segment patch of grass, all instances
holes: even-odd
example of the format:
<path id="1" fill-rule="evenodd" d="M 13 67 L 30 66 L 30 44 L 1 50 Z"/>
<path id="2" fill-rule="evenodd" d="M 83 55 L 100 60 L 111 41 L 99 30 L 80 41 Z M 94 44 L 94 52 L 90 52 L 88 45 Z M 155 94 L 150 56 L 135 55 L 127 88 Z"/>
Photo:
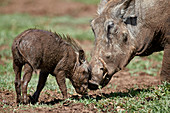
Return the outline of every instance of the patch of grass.
<path id="1" fill-rule="evenodd" d="M 163 56 L 163 52 L 159 52 L 157 53 L 153 53 L 152 55 L 145 57 L 135 57 L 127 66 L 128 69 L 132 76 L 138 76 L 137 72 L 144 72 L 150 75 L 155 76 L 159 73 L 160 69 L 161 69 Z"/>
<path id="2" fill-rule="evenodd" d="M 164 52 L 156 52 L 158 53 L 154 53 L 146 58 L 148 58 L 148 60 L 153 60 L 158 62 L 162 62 Z"/>
<path id="3" fill-rule="evenodd" d="M 91 18 L 88 17 L 84 18 L 74 18 L 69 16 L 59 17 L 53 17 L 55 18 L 47 17 L 41 17 L 43 16 L 38 17 L 34 17 L 24 14 L 15 14 L 11 15 L 0 15 L 0 22 L 1 20 L 0 27 L 0 45 L 4 44 L 8 44 L 10 47 L 12 44 L 12 42 L 15 37 L 22 32 L 27 29 L 32 28 L 37 28 L 41 29 L 48 30 L 62 34 L 69 34 L 71 37 L 82 40 L 94 40 L 93 35 L 93 34 L 89 25 L 90 24 L 89 22 Z M 85 28 L 81 28 L 81 26 L 88 26 Z"/>
<path id="4" fill-rule="evenodd" d="M 14 76 L 12 67 L 12 63 L 5 63 L 4 67 L 3 65 L 0 65 L 0 77 L 1 75 L 0 83 L 0 87 L 1 85 L 0 89 L 4 89 L 11 90 L 13 89 L 14 91 Z"/>
<path id="5" fill-rule="evenodd" d="M 120 112 L 118 113 L 127 112 L 131 112 L 129 113 L 136 112 L 146 113 L 151 112 L 156 113 L 160 112 L 165 113 L 169 113 L 170 109 L 170 84 L 165 82 L 164 84 L 158 86 L 158 88 L 155 87 L 147 89 L 140 90 L 140 89 L 135 90 L 131 89 L 127 92 L 123 93 L 122 92 L 106 94 L 102 94 L 102 96 L 99 96 L 95 97 L 89 96 L 78 99 L 73 98 L 74 101 L 77 102 L 81 102 L 85 104 L 86 106 L 92 104 L 96 105 L 95 106 L 99 111 L 100 112 Z"/>

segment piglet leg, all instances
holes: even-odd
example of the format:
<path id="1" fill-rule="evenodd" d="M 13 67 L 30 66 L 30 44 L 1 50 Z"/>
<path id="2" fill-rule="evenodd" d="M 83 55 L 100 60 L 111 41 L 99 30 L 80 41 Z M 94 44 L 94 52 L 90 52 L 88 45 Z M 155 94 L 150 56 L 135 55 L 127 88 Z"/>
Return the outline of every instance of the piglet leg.
<path id="1" fill-rule="evenodd" d="M 23 104 L 27 104 L 28 103 L 27 94 L 27 88 L 28 84 L 31 79 L 33 70 L 31 66 L 27 64 L 25 64 L 24 69 L 24 73 L 25 71 L 23 78 L 21 82 L 22 84 L 21 83 L 22 87 L 22 100 Z"/>
<path id="2" fill-rule="evenodd" d="M 56 80 L 59 86 L 59 87 L 64 99 L 68 98 L 67 97 L 67 90 L 65 82 L 65 75 L 64 71 L 59 71 L 56 75 L 55 73 L 56 77 Z"/>
<path id="3" fill-rule="evenodd" d="M 21 102 L 21 74 L 22 66 L 19 66 L 15 64 L 17 63 L 13 62 L 13 67 L 15 74 L 15 88 L 17 97 L 16 102 L 19 103 Z"/>
<path id="4" fill-rule="evenodd" d="M 39 80 L 36 91 L 32 97 L 31 102 L 32 104 L 36 104 L 34 103 L 38 102 L 38 100 L 40 93 L 44 87 L 49 73 L 43 72 L 42 70 L 40 71 Z"/>

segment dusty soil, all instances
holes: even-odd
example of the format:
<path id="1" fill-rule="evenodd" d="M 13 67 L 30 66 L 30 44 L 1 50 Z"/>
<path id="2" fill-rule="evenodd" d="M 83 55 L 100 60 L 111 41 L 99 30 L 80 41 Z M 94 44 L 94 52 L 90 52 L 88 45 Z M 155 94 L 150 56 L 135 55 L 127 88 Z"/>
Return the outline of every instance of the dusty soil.
<path id="1" fill-rule="evenodd" d="M 88 5 L 76 2 L 71 2 L 64 0 L 0 0 L 0 4 L 2 4 L 0 7 L 0 13 L 6 14 L 6 13 L 10 14 L 15 13 L 26 13 L 34 15 L 41 15 L 56 16 L 69 15 L 77 17 L 84 16 L 90 16 L 95 14 L 97 7 L 96 5 Z"/>
<path id="2" fill-rule="evenodd" d="M 0 0 L 0 4 L 4 4 L 5 5 L 0 5 L 0 13 L 5 13 L 3 14 L 10 13 L 8 14 L 17 13 L 28 13 L 34 15 L 41 15 L 54 16 L 69 15 L 77 17 L 86 16 L 91 16 L 95 15 L 96 10 L 98 6 L 92 5 L 86 5 L 81 3 L 71 2 L 67 2 L 60 0 Z M 64 102 L 61 97 L 61 94 L 59 94 L 54 91 L 48 91 L 42 92 L 40 96 L 39 103 L 50 105 L 54 105 L 50 108 L 39 107 L 32 109 L 23 109 L 25 108 L 20 109 L 20 107 L 16 105 L 15 100 L 16 95 L 14 91 L 2 90 L 0 90 L 0 112 L 14 112 L 12 111 L 21 112 L 62 112 L 71 113 L 73 112 L 78 113 L 82 112 L 86 113 L 91 112 L 95 112 L 98 110 L 92 104 L 87 106 L 81 103 L 68 102 Z M 140 76 L 131 76 L 127 69 L 124 70 L 116 74 L 112 77 L 112 79 L 108 85 L 104 88 L 102 90 L 92 91 L 89 92 L 89 96 L 92 98 L 97 98 L 101 97 L 101 94 L 106 95 L 109 99 L 109 95 L 110 97 L 112 93 L 122 92 L 126 92 L 130 89 L 138 90 L 140 89 L 147 88 L 151 86 L 155 86 L 159 84 L 159 76 L 154 77 L 142 72 L 137 73 Z M 93 47 L 93 46 L 92 42 L 86 41 L 82 41 L 84 42 L 80 42 L 85 50 L 86 51 L 91 51 Z M 77 99 L 84 98 L 76 94 L 74 95 L 70 95 L 70 99 L 71 98 Z M 4 108 L 3 109 L 4 105 L 8 105 L 11 107 Z M 3 65 L 3 63 L 0 59 L 0 65 Z M 61 104 L 60 103 L 61 101 L 65 103 Z M 3 49 L 4 46 L 0 48 Z"/>

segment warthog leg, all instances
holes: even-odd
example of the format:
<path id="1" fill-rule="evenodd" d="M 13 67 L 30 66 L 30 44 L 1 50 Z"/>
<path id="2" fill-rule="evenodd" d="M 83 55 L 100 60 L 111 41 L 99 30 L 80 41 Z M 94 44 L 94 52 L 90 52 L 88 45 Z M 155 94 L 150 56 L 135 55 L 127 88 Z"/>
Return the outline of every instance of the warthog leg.
<path id="1" fill-rule="evenodd" d="M 32 97 L 31 102 L 32 104 L 36 104 L 34 103 L 38 102 L 38 100 L 40 93 L 44 87 L 47 80 L 47 78 L 49 74 L 50 73 L 44 72 L 42 70 L 40 71 L 39 80 L 36 91 Z"/>
<path id="2" fill-rule="evenodd" d="M 17 98 L 16 97 L 16 102 L 19 103 L 21 102 L 21 75 L 22 65 L 19 66 L 15 64 L 17 63 L 13 62 L 13 68 L 16 76 L 15 77 L 15 86 Z"/>
<path id="3" fill-rule="evenodd" d="M 163 59 L 162 66 L 161 75 L 160 75 L 162 83 L 164 81 L 170 82 L 170 43 L 168 46 L 168 44 L 165 46 Z"/>
<path id="4" fill-rule="evenodd" d="M 24 67 L 24 75 L 22 81 L 22 85 L 21 83 L 22 87 L 22 100 L 23 104 L 27 104 L 28 103 L 27 94 L 27 88 L 28 84 L 31 79 L 33 70 L 31 66 L 27 64 L 25 64 Z"/>
<path id="5" fill-rule="evenodd" d="M 56 73 L 54 73 L 56 76 L 56 80 L 59 86 L 59 87 L 64 99 L 68 98 L 67 97 L 67 90 L 65 82 L 65 72 L 63 71 L 59 71 L 59 72 L 55 74 Z"/>

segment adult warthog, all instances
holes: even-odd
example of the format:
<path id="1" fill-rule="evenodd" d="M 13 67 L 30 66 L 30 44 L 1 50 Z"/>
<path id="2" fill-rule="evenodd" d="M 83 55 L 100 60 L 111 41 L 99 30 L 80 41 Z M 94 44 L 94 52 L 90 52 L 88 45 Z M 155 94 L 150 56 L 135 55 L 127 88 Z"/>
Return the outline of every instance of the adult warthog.
<path id="1" fill-rule="evenodd" d="M 96 18 L 92 20 L 91 25 L 93 31 L 95 35 L 95 45 L 94 50 L 92 55 L 92 59 L 90 63 L 92 76 L 89 87 L 91 89 L 97 89 L 97 86 L 100 85 L 103 87 L 108 84 L 112 76 L 117 72 L 122 69 L 136 56 L 147 56 L 155 52 L 164 50 L 164 53 L 161 74 L 161 80 L 170 82 L 170 30 L 169 32 L 170 24 L 170 9 L 169 11 L 170 1 L 168 0 L 101 0 L 98 9 L 98 14 Z"/>

